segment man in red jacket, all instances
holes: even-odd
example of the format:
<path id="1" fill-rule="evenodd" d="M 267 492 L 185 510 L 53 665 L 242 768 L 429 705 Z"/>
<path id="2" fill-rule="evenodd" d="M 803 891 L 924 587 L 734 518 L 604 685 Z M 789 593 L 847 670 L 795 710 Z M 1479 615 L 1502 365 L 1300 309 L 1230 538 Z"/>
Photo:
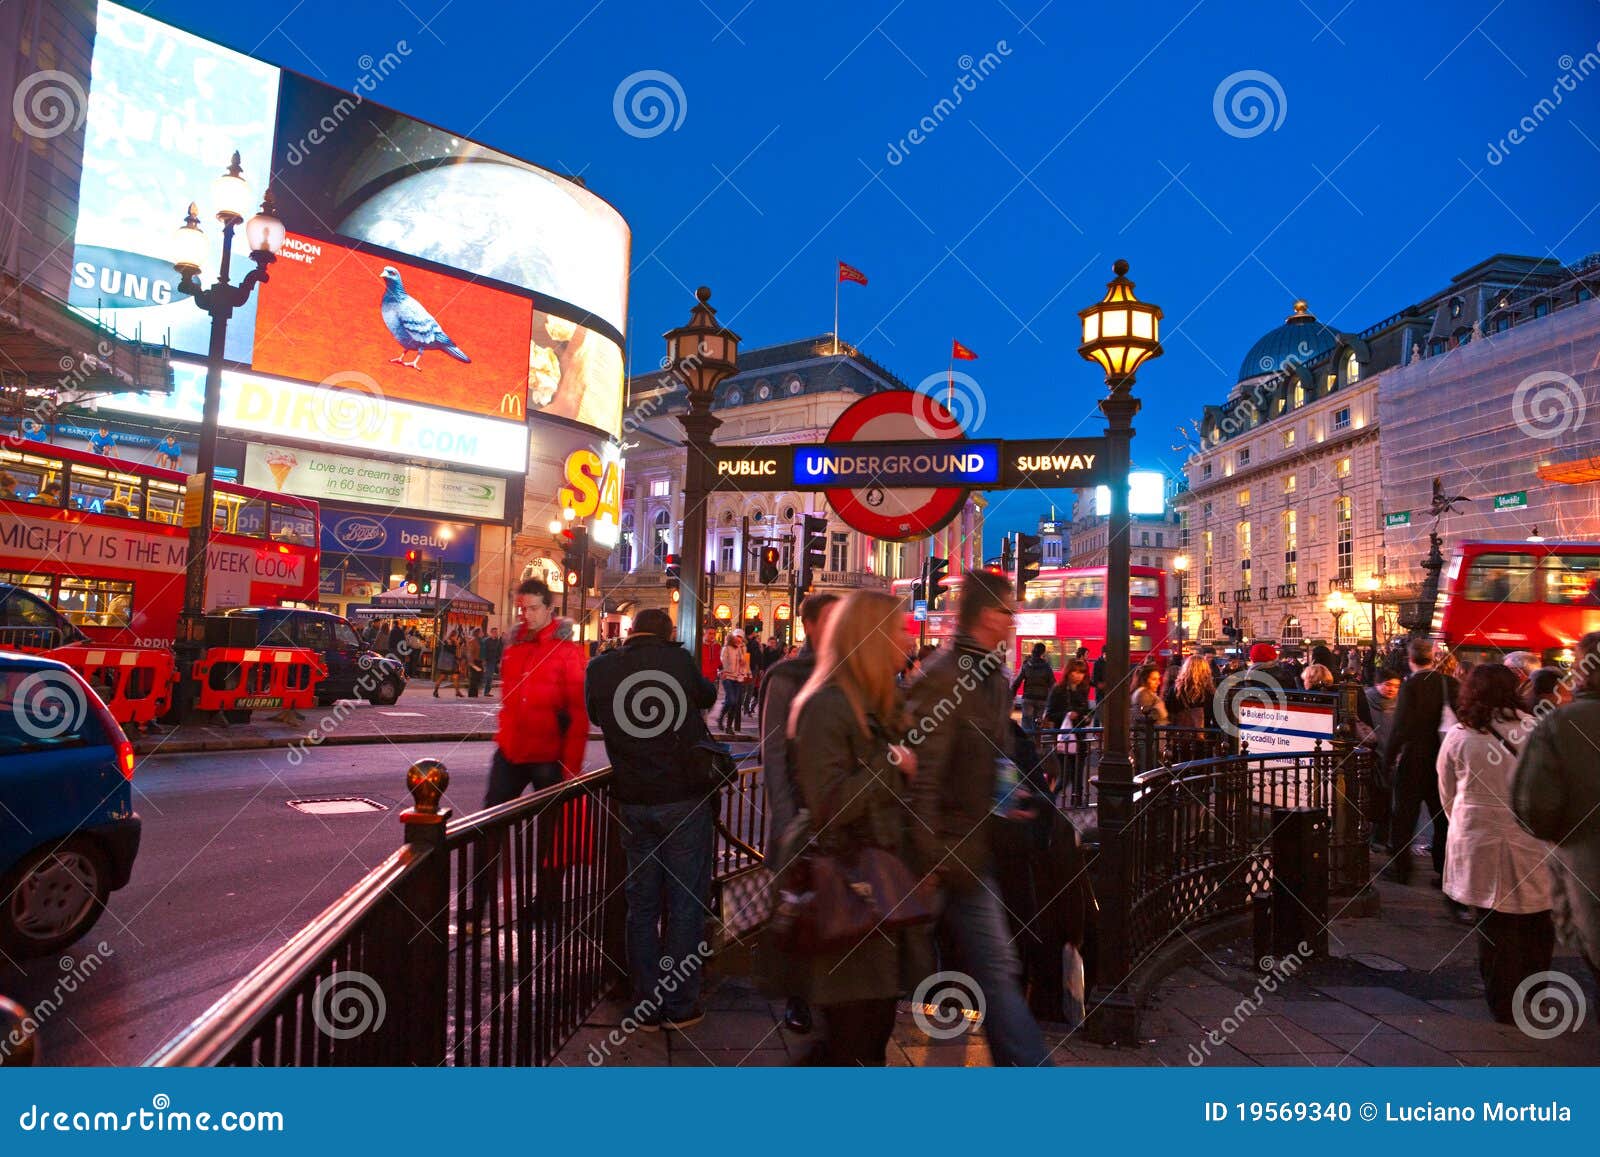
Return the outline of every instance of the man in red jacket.
<path id="1" fill-rule="evenodd" d="M 520 624 L 507 639 L 500 665 L 502 693 L 496 743 L 484 804 L 488 808 L 518 797 L 529 785 L 536 791 L 581 774 L 589 727 L 584 701 L 585 658 L 578 643 L 559 637 L 551 591 L 543 581 L 532 577 L 519 584 L 514 600 Z"/>

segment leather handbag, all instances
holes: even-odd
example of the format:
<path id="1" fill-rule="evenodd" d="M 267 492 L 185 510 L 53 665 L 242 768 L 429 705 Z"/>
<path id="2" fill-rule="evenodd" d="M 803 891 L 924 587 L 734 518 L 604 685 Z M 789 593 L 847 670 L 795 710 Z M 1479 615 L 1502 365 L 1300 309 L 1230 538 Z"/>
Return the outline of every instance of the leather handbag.
<path id="1" fill-rule="evenodd" d="M 780 949 L 799 955 L 818 955 L 849 950 L 877 930 L 892 932 L 932 922 L 936 918 L 935 891 L 931 880 L 920 882 L 900 858 L 882 848 L 864 847 L 849 855 L 829 855 L 817 848 L 815 839 L 808 839 L 803 850 L 790 862 L 777 882 L 778 894 L 772 920 L 772 932 Z M 809 827 L 809 816 L 803 811 L 795 822 Z"/>

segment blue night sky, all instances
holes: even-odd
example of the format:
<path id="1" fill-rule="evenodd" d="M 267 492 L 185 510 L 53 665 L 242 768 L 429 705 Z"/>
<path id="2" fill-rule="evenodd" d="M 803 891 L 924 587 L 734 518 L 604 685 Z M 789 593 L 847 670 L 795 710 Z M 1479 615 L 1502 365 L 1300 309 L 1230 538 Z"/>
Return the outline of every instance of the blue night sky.
<path id="1" fill-rule="evenodd" d="M 767 0 L 582 0 L 570 5 L 382 0 L 345 4 L 151 3 L 149 14 L 343 88 L 403 38 L 412 53 L 370 98 L 584 180 L 620 208 L 634 228 L 630 367 L 653 369 L 663 350 L 658 334 L 686 318 L 695 285 L 711 284 L 723 319 L 752 347 L 830 330 L 836 258 L 864 270 L 872 284 L 843 286 L 842 335 L 912 384 L 945 370 L 952 337 L 981 355 L 965 366 L 983 393 L 983 436 L 1097 434 L 1100 378 L 1077 354 L 1077 310 L 1099 297 L 1115 257 L 1128 258 L 1140 295 L 1164 307 L 1166 355 L 1141 373 L 1136 464 L 1176 471 L 1173 427 L 1226 396 L 1247 348 L 1303 295 L 1321 321 L 1356 331 L 1443 287 L 1452 275 L 1500 250 L 1575 260 L 1600 245 L 1600 72 L 1564 91 L 1556 83 L 1600 43 L 1600 12 L 1575 0 L 1393 4 L 1377 0 L 1093 5 L 1033 0 L 813 0 L 803 5 Z M 682 124 L 650 137 L 623 132 L 612 110 L 621 81 L 645 69 L 668 73 L 684 95 Z M 1223 79 L 1247 70 L 1267 74 L 1276 127 L 1219 123 L 1212 102 Z M 990 536 L 1027 525 L 1045 509 L 1040 494 L 994 495 Z M 1520 145 L 1499 144 L 1528 116 L 1536 126 Z M 936 127 L 917 145 L 908 136 L 925 116 Z M 1554 89 L 1561 105 L 1535 115 Z"/>

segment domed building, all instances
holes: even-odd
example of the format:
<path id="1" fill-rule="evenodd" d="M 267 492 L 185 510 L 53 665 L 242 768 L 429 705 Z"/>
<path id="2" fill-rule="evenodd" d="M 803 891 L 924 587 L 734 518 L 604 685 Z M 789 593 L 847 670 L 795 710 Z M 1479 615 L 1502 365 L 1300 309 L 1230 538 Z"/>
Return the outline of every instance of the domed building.
<path id="1" fill-rule="evenodd" d="M 1480 461 L 1483 454 L 1452 443 L 1468 419 L 1442 419 L 1448 406 L 1473 407 L 1474 390 L 1457 390 L 1458 399 L 1430 397 L 1427 388 L 1398 393 L 1384 383 L 1438 378 L 1436 358 L 1478 363 L 1503 332 L 1589 300 L 1594 273 L 1546 258 L 1498 254 L 1453 277 L 1446 288 L 1356 333 L 1318 319 L 1304 300 L 1249 346 L 1224 404 L 1204 407 L 1185 471 L 1188 489 L 1174 501 L 1182 516 L 1181 541 L 1190 561 L 1182 615 L 1185 640 L 1231 648 L 1260 640 L 1300 649 L 1317 642 L 1362 644 L 1385 643 L 1400 632 L 1401 610 L 1416 601 L 1421 574 L 1416 565 L 1431 525 L 1424 496 L 1434 473 L 1461 472 L 1455 459 Z M 1380 392 L 1386 408 L 1383 456 L 1379 448 Z M 1403 479 L 1394 467 L 1407 462 Z"/>

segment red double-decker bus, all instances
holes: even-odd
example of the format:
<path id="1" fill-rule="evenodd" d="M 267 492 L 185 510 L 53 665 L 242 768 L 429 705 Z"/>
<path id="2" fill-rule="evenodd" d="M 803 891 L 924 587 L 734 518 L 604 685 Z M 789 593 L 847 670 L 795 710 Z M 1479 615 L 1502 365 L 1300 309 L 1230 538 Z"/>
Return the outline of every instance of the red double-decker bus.
<path id="1" fill-rule="evenodd" d="M 186 481 L 182 473 L 41 443 L 11 442 L 0 446 L 0 584 L 28 592 L 53 607 L 93 643 L 121 647 L 167 647 L 175 640 L 183 603 L 188 534 L 181 523 Z M 319 573 L 319 508 L 315 502 L 222 482 L 216 483 L 213 528 L 207 559 L 207 610 L 236 606 L 309 602 L 316 598 Z M 0 645 L 21 649 L 23 640 L 0 638 Z"/>
<path id="2" fill-rule="evenodd" d="M 1091 658 L 1099 657 L 1106 640 L 1106 567 L 1090 568 L 1044 568 L 1028 587 L 1015 619 L 1010 653 L 1014 661 L 1029 654 L 1035 643 L 1043 643 L 1051 662 L 1057 669 L 1081 647 L 1087 647 Z M 1130 660 L 1136 664 L 1160 655 L 1168 642 L 1168 617 L 1165 572 L 1157 568 L 1130 566 Z M 949 578 L 939 608 L 928 616 L 926 635 L 930 641 L 939 642 L 954 635 L 961 576 Z M 895 594 L 907 600 L 909 611 L 915 580 L 896 580 L 892 585 Z M 915 638 L 920 626 L 912 616 L 907 625 Z"/>
<path id="3" fill-rule="evenodd" d="M 1457 547 L 1443 577 L 1433 620 L 1433 634 L 1467 661 L 1497 660 L 1512 651 L 1531 651 L 1548 664 L 1570 664 L 1577 639 L 1600 628 L 1600 542 L 1464 542 Z"/>

